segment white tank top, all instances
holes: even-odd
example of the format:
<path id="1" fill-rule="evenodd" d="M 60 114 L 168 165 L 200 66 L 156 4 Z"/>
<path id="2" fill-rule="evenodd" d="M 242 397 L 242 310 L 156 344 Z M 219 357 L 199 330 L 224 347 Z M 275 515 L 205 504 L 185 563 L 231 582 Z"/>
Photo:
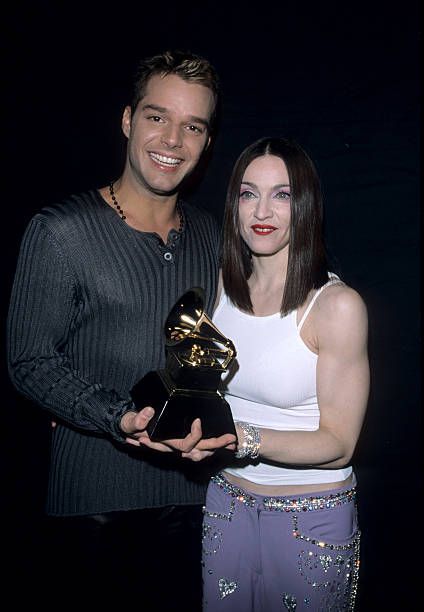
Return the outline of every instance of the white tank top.
<path id="1" fill-rule="evenodd" d="M 330 274 L 330 280 L 316 292 L 298 325 L 296 310 L 281 318 L 280 312 L 267 316 L 255 316 L 242 312 L 233 305 L 223 290 L 219 303 L 213 316 L 213 322 L 223 334 L 233 341 L 237 351 L 237 357 L 230 370 L 222 376 L 223 390 L 231 408 L 234 420 L 246 421 L 262 428 L 291 431 L 295 430 L 312 431 L 318 429 L 320 413 L 316 395 L 316 375 L 317 355 L 308 348 L 300 337 L 300 330 L 319 294 L 329 285 L 341 280 Z M 261 460 L 243 467 L 226 467 L 225 471 L 259 484 L 270 485 L 329 483 L 346 479 L 352 472 L 351 466 L 341 469 L 291 468 Z"/>

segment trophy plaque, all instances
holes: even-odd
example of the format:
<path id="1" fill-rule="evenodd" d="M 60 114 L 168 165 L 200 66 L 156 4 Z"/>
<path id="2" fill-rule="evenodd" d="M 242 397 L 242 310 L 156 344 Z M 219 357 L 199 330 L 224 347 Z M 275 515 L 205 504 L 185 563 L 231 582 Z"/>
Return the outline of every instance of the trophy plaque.
<path id="1" fill-rule="evenodd" d="M 194 287 L 185 293 L 176 303 L 169 314 L 164 327 L 166 358 L 165 369 L 148 372 L 134 387 L 131 392 L 132 399 L 139 410 L 146 406 L 153 406 L 155 413 L 146 430 L 153 441 L 185 437 L 190 431 L 193 420 L 200 417 L 203 438 L 215 437 L 228 433 L 236 434 L 230 406 L 218 389 L 223 374 L 237 355 L 233 343 L 220 332 L 204 312 L 204 291 L 199 287 Z"/>

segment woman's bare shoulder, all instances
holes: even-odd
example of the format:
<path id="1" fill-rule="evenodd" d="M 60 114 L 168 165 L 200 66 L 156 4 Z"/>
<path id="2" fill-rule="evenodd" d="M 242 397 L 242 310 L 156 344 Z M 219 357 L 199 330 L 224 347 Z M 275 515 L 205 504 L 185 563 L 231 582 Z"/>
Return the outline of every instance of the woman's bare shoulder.
<path id="1" fill-rule="evenodd" d="M 325 288 L 317 299 L 316 310 L 316 314 L 320 321 L 330 325 L 339 324 L 343 325 L 355 322 L 360 322 L 367 319 L 367 308 L 364 300 L 358 291 L 350 286 L 342 282 L 337 282 Z"/>

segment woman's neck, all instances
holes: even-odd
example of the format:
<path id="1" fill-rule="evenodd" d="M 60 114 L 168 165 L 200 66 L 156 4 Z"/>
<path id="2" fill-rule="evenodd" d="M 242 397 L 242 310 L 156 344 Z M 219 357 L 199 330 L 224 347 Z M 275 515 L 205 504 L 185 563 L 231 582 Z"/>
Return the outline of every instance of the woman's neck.
<path id="1" fill-rule="evenodd" d="M 273 256 L 253 256 L 253 268 L 252 273 L 248 281 L 250 296 L 255 316 L 266 316 L 278 312 L 281 308 L 282 299 L 284 291 L 287 269 L 287 256 L 285 252 L 281 252 Z"/>

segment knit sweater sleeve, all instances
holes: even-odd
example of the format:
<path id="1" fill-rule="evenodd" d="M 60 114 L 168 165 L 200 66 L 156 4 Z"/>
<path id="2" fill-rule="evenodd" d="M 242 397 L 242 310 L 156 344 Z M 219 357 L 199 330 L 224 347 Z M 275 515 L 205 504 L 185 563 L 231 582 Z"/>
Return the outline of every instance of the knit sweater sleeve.
<path id="1" fill-rule="evenodd" d="M 12 290 L 7 323 L 7 340 L 8 362 L 10 377 L 18 391 L 52 413 L 53 418 L 61 419 L 82 430 L 108 434 L 117 440 L 123 441 L 123 436 L 118 424 L 122 415 L 132 407 L 131 399 L 119 397 L 115 391 L 106 389 L 98 382 L 86 379 L 74 369 L 64 350 L 78 312 L 79 300 L 79 289 L 70 265 L 60 243 L 42 221 L 34 217 L 29 224 L 23 237 Z"/>

